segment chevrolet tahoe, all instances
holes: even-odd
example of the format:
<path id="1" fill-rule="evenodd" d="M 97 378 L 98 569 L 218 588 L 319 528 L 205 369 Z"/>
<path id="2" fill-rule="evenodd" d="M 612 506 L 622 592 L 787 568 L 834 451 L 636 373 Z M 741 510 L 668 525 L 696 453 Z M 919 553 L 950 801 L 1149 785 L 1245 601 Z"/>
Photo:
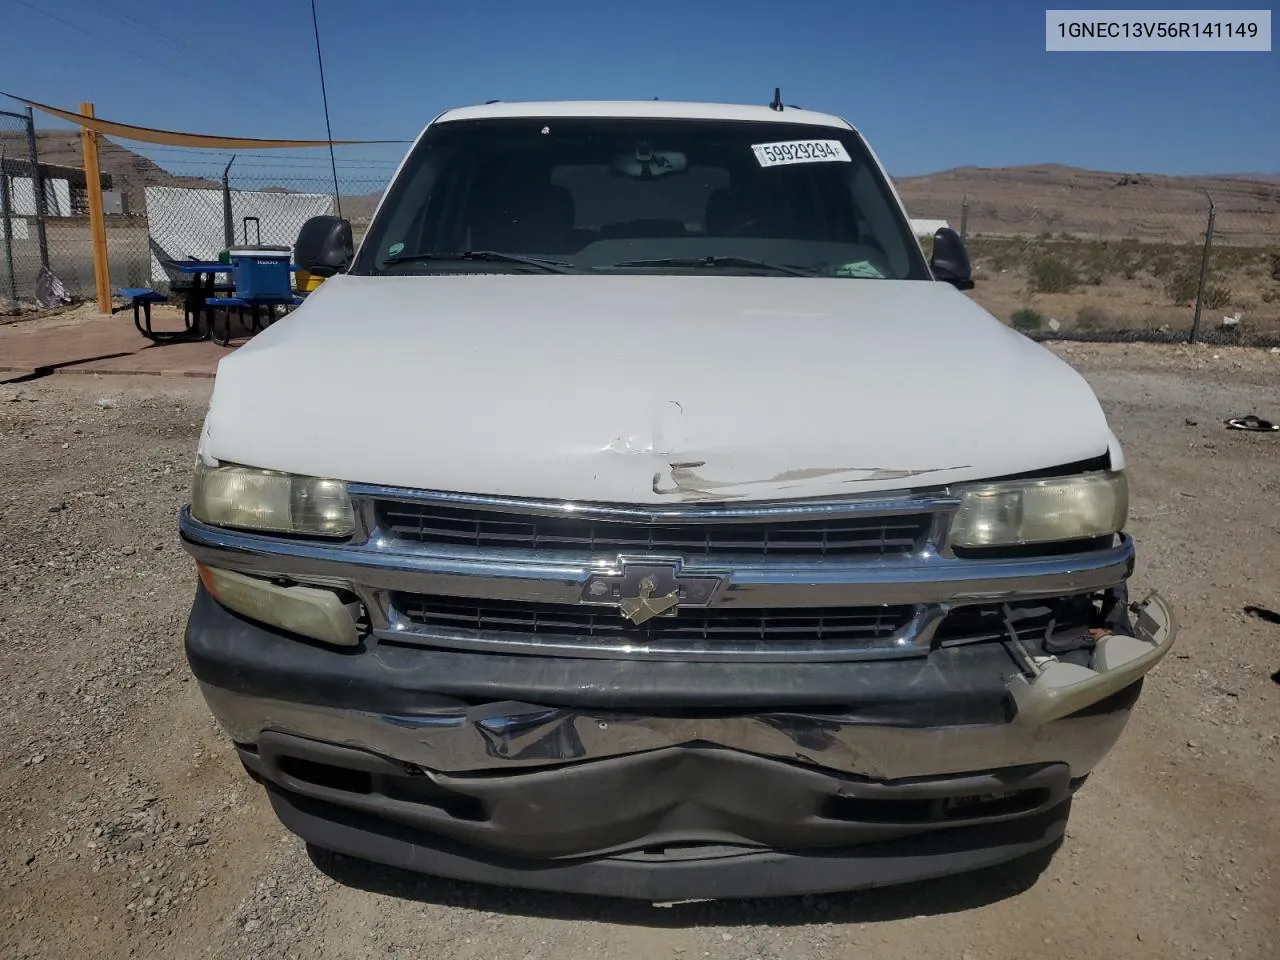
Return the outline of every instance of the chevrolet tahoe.
<path id="1" fill-rule="evenodd" d="M 438 115 L 409 149 L 358 245 L 346 220 L 320 216 L 303 226 L 294 254 L 300 268 L 326 278 L 299 308 L 220 361 L 179 533 L 199 572 L 184 645 L 208 705 L 285 826 L 315 846 L 427 873 L 493 884 L 660 901 L 813 893 L 906 882 L 1008 862 L 1060 842 L 1075 792 L 1120 738 L 1146 675 L 1175 641 L 1172 614 L 1157 593 L 1135 604 L 1126 592 L 1134 561 L 1124 454 L 1088 384 L 1065 363 L 976 305 L 963 238 L 944 227 L 925 255 L 890 179 L 865 140 L 846 120 L 797 108 L 657 102 L 488 103 Z"/>

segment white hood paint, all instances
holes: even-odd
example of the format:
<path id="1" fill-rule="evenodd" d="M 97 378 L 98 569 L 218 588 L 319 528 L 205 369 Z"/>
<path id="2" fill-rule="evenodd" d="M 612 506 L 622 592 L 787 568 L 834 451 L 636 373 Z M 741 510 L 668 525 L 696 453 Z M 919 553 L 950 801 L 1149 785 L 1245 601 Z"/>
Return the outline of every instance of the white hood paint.
<path id="1" fill-rule="evenodd" d="M 1113 438 L 1092 390 L 1070 366 L 1007 327 L 945 283 L 726 276 L 530 275 L 475 274 L 415 277 L 336 277 L 326 282 L 303 306 L 221 361 L 201 446 L 203 456 L 229 462 L 353 481 L 472 493 L 622 503 L 850 495 L 979 479 L 1088 459 L 1106 453 Z"/>

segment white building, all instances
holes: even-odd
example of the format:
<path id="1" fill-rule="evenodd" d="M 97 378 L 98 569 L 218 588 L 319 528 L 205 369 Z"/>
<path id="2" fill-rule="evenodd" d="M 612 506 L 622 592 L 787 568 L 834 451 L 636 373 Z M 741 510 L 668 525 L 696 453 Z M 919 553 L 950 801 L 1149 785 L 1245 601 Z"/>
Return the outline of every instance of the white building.
<path id="1" fill-rule="evenodd" d="M 938 229 L 949 227 L 948 221 L 941 219 L 913 219 L 909 221 L 914 234 L 919 238 L 929 238 L 933 237 Z"/>

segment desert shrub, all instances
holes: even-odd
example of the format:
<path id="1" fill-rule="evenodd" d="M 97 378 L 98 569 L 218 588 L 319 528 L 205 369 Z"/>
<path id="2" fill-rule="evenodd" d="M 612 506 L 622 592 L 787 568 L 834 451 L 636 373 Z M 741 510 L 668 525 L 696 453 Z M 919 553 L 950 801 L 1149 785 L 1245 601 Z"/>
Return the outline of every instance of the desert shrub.
<path id="1" fill-rule="evenodd" d="M 1030 264 L 1030 279 L 1032 291 L 1040 293 L 1068 293 L 1080 282 L 1078 272 L 1073 265 L 1056 257 L 1046 255 L 1038 258 Z"/>
<path id="2" fill-rule="evenodd" d="M 1144 252 L 1140 243 L 1126 239 L 1109 246 L 1101 252 L 1100 259 L 1091 266 L 1105 277 L 1115 275 L 1122 276 L 1127 280 L 1133 280 L 1142 269 L 1143 265 Z"/>
<path id="3" fill-rule="evenodd" d="M 1198 273 L 1193 270 L 1183 269 L 1168 276 L 1165 282 L 1165 291 L 1168 297 L 1173 303 L 1182 304 L 1194 301 L 1198 286 Z"/>
<path id="4" fill-rule="evenodd" d="M 1114 266 L 1117 256 L 1117 252 L 1109 241 L 1105 240 L 1090 239 L 1079 241 L 1075 246 L 1080 265 L 1084 269 L 1090 272 L 1107 270 Z"/>
<path id="5" fill-rule="evenodd" d="M 1198 270 L 1185 269 L 1173 275 L 1166 281 L 1165 290 L 1171 301 L 1178 304 L 1194 303 L 1197 293 L 1199 279 Z M 1231 288 L 1223 284 L 1207 283 L 1203 293 L 1203 307 L 1207 309 L 1218 309 L 1231 303 L 1233 295 Z"/>
<path id="6" fill-rule="evenodd" d="M 1011 317 L 1011 324 L 1014 328 L 1022 331 L 1037 330 L 1042 329 L 1045 325 L 1045 316 L 1030 308 L 1021 308 L 1013 313 Z"/>
<path id="7" fill-rule="evenodd" d="M 1218 309 L 1226 307 L 1232 302 L 1233 294 L 1231 288 L 1220 284 L 1207 284 L 1204 291 L 1204 298 L 1203 307 L 1207 309 Z"/>
<path id="8" fill-rule="evenodd" d="M 1215 269 L 1230 272 L 1260 266 L 1265 270 L 1267 266 L 1267 258 L 1265 249 L 1256 247 L 1230 245 L 1223 243 L 1213 247 L 1211 256 Z"/>
<path id="9" fill-rule="evenodd" d="M 1177 251 L 1168 247 L 1152 247 L 1144 252 L 1143 261 L 1147 269 L 1153 276 L 1166 280 L 1190 268 L 1188 258 Z"/>
<path id="10" fill-rule="evenodd" d="M 1103 329 L 1112 326 L 1112 317 L 1103 309 L 1094 305 L 1084 305 L 1077 311 L 1075 322 L 1077 328 L 1090 331 Z"/>

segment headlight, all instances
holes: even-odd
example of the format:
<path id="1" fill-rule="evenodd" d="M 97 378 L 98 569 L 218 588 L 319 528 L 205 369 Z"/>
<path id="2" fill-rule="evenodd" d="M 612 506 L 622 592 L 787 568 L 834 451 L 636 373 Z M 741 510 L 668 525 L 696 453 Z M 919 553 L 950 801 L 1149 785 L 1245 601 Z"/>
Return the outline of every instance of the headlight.
<path id="1" fill-rule="evenodd" d="M 1128 507 L 1127 480 L 1123 472 L 1100 472 L 1068 477 L 967 486 L 960 489 L 961 505 L 952 522 L 950 540 L 953 546 L 965 548 L 1018 545 L 1095 538 L 1120 532 L 1126 522 Z"/>
<path id="2" fill-rule="evenodd" d="M 208 592 L 223 605 L 254 620 L 333 645 L 352 646 L 358 644 L 359 638 L 355 619 L 359 614 L 358 604 L 345 604 L 334 590 L 301 585 L 284 587 L 260 578 L 197 564 L 199 576 Z"/>
<path id="3" fill-rule="evenodd" d="M 289 533 L 338 537 L 349 536 L 355 531 L 354 515 L 344 482 L 236 466 L 209 467 L 198 459 L 195 469 L 191 497 L 191 513 L 197 520 L 214 525 Z"/>

